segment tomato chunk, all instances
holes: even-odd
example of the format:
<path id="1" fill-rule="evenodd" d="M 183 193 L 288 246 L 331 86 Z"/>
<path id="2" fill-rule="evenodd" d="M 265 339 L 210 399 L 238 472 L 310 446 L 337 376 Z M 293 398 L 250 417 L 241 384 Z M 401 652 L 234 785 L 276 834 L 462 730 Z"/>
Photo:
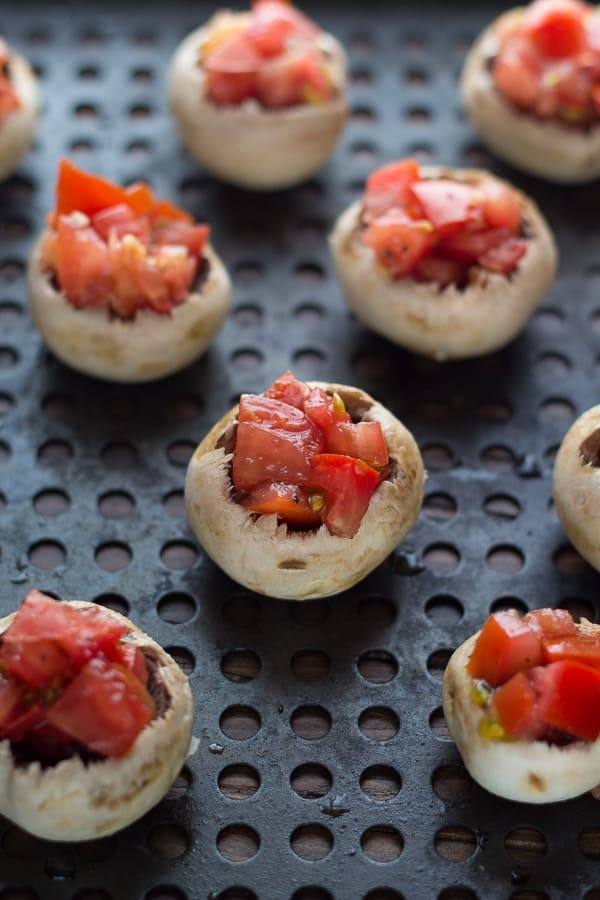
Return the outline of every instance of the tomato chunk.
<path id="1" fill-rule="evenodd" d="M 448 179 L 432 179 L 417 182 L 409 187 L 409 191 L 417 200 L 420 204 L 425 218 L 433 225 L 440 237 L 452 234 L 457 231 L 469 220 L 471 210 L 474 200 L 474 192 L 471 186 Z"/>
<path id="2" fill-rule="evenodd" d="M 400 278 L 409 275 L 418 262 L 429 253 L 435 245 L 435 238 L 431 224 L 425 220 L 412 220 L 401 211 L 392 211 L 379 218 L 366 228 L 362 235 L 363 241 L 373 248 L 377 261 L 389 271 L 392 277 Z"/>
<path id="3" fill-rule="evenodd" d="M 357 532 L 372 496 L 379 483 L 380 476 L 377 471 L 362 460 L 334 453 L 324 453 L 313 456 L 310 461 L 310 486 L 320 488 L 325 492 L 327 500 L 325 523 L 332 534 L 344 537 L 352 537 Z"/>
<path id="4" fill-rule="evenodd" d="M 240 502 L 242 506 L 259 514 L 275 514 L 282 520 L 294 527 L 307 528 L 317 527 L 323 522 L 318 507 L 314 508 L 311 504 L 309 494 L 298 485 L 274 482 L 260 484 L 249 492 Z"/>
<path id="5" fill-rule="evenodd" d="M 335 422 L 327 429 L 326 433 L 328 452 L 339 454 L 344 454 L 361 459 L 373 467 L 383 467 L 387 465 L 389 460 L 388 449 L 380 423 L 373 421 L 362 421 L 358 423 L 346 422 Z"/>
<path id="6" fill-rule="evenodd" d="M 544 723 L 540 720 L 538 708 L 538 695 L 533 686 L 528 672 L 519 671 L 511 677 L 493 693 L 493 706 L 498 717 L 507 734 L 527 739 L 536 739 L 542 736 L 544 731 Z"/>
<path id="7" fill-rule="evenodd" d="M 543 638 L 542 643 L 542 650 L 544 662 L 549 663 L 570 659 L 600 669 L 600 635 L 589 634 L 570 637 Z"/>
<path id="8" fill-rule="evenodd" d="M 526 613 L 523 617 L 523 621 L 540 632 L 543 638 L 554 638 L 575 636 L 578 631 L 571 615 L 567 610 L 559 608 L 555 609 L 551 608 L 541 608 Z"/>
<path id="9" fill-rule="evenodd" d="M 105 208 L 128 202 L 124 190 L 106 179 L 81 170 L 66 158 L 60 160 L 56 190 L 56 214 L 61 215 L 78 211 L 90 216 Z"/>
<path id="10" fill-rule="evenodd" d="M 291 371 L 287 370 L 280 377 L 276 379 L 264 393 L 263 396 L 281 401 L 289 404 L 299 409 L 305 409 L 304 405 L 305 399 L 310 395 L 310 388 L 303 382 L 297 380 Z"/>
<path id="11" fill-rule="evenodd" d="M 537 666 L 542 663 L 541 639 L 539 633 L 524 622 L 514 612 L 502 611 L 493 614 L 487 619 L 479 635 L 467 668 L 472 677 L 484 680 L 493 687 L 502 684 L 519 671 Z"/>
<path id="12" fill-rule="evenodd" d="M 546 57 L 557 58 L 573 56 L 586 48 L 586 34 L 583 16 L 587 9 L 586 5 L 575 0 L 537 0 L 527 9 L 523 31 Z"/>
<path id="13" fill-rule="evenodd" d="M 543 694 L 542 707 L 543 720 L 546 725 L 560 730 L 576 738 L 591 741 L 596 740 L 600 734 L 600 670 L 591 667 L 572 660 L 564 660 L 538 668 L 533 672 L 536 688 Z"/>
<path id="14" fill-rule="evenodd" d="M 304 401 L 303 408 L 308 417 L 327 434 L 331 427 L 337 423 L 351 423 L 351 418 L 345 407 L 343 401 L 339 395 L 330 396 L 321 387 L 312 387 Z"/>
<path id="15" fill-rule="evenodd" d="M 126 670 L 111 665 L 101 656 L 91 660 L 76 676 L 47 711 L 47 721 L 93 752 L 116 758 L 125 755 L 142 728 L 154 717 L 154 706 L 149 694 L 136 678 Z"/>
<path id="16" fill-rule="evenodd" d="M 363 214 L 366 222 L 383 215 L 393 209 L 405 210 L 410 201 L 411 195 L 408 189 L 418 182 L 420 176 L 418 163 L 414 160 L 409 159 L 390 163 L 372 172 L 367 178 L 363 203 Z"/>

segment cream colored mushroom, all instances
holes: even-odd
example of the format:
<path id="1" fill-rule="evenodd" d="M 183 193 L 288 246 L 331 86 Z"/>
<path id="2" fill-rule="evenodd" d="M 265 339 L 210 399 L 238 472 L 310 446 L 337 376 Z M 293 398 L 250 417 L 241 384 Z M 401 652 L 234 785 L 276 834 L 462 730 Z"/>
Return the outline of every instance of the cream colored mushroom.
<path id="1" fill-rule="evenodd" d="M 338 219 L 329 240 L 337 275 L 348 305 L 369 328 L 405 348 L 441 361 L 482 355 L 503 346 L 516 336 L 542 301 L 554 278 L 557 262 L 557 253 L 553 236 L 544 218 L 532 200 L 511 186 L 520 198 L 525 233 L 528 243 L 527 252 L 510 275 L 495 273 L 478 266 L 471 267 L 469 284 L 461 289 L 452 284 L 440 289 L 435 284 L 419 282 L 410 277 L 394 279 L 376 263 L 373 251 L 360 238 L 361 202 L 354 202 Z M 448 178 L 474 185 L 495 177 L 485 171 L 422 166 L 422 178 Z"/>
<path id="2" fill-rule="evenodd" d="M 9 65 L 11 82 L 21 103 L 19 108 L 9 113 L 0 125 L 0 180 L 9 176 L 13 171 L 20 160 L 28 151 L 33 141 L 38 122 L 40 100 L 37 80 L 28 62 L 13 51 L 9 49 Z"/>
<path id="3" fill-rule="evenodd" d="M 236 106 L 220 106 L 209 100 L 206 94 L 205 76 L 201 63 L 202 47 L 225 18 L 233 15 L 225 11 L 216 14 L 208 23 L 189 34 L 177 48 L 171 63 L 168 79 L 169 102 L 181 138 L 189 153 L 211 173 L 227 182 L 249 189 L 264 190 L 287 187 L 300 182 L 312 175 L 323 166 L 333 152 L 343 129 L 347 114 L 347 105 L 344 94 L 346 79 L 346 59 L 344 50 L 332 35 L 323 32 L 317 40 L 331 81 L 340 93 L 334 98 L 322 103 L 308 103 L 284 109 L 267 109 L 251 98 Z"/>
<path id="4" fill-rule="evenodd" d="M 128 631 L 124 638 L 138 646 L 143 652 L 149 671 L 149 688 L 157 707 L 157 715 L 140 733 L 127 754 L 120 758 L 84 762 L 78 757 L 70 758 L 43 768 L 38 761 L 19 765 L 15 760 L 8 740 L 0 741 L 0 813 L 34 835 L 51 840 L 76 841 L 95 839 L 120 830 L 144 814 L 162 798 L 179 773 L 191 749 L 193 718 L 192 696 L 187 679 L 175 661 L 159 645 L 123 616 L 108 609 L 109 614 L 127 625 Z M 0 620 L 0 633 L 5 632 L 15 613 Z M 74 600 L 71 605 L 84 609 L 95 605 Z"/>
<path id="5" fill-rule="evenodd" d="M 113 381 L 128 382 L 142 382 L 166 376 L 186 366 L 204 352 L 223 324 L 231 304 L 230 279 L 222 262 L 209 244 L 205 248 L 204 257 L 208 264 L 207 274 L 197 290 L 192 292 L 168 314 L 158 314 L 151 310 L 140 310 L 130 319 L 123 319 L 102 308 L 76 308 L 67 299 L 50 274 L 41 268 L 42 236 L 36 244 L 30 258 L 27 271 L 31 316 L 49 348 L 64 363 L 87 374 Z"/>
<path id="6" fill-rule="evenodd" d="M 556 511 L 564 531 L 577 550 L 595 569 L 600 570 L 600 404 L 584 412 L 573 424 L 563 439 L 554 464 L 553 492 Z"/>
<path id="7" fill-rule="evenodd" d="M 290 530 L 273 515 L 255 515 L 233 500 L 230 472 L 237 414 L 236 406 L 216 424 L 196 449 L 188 468 L 185 486 L 186 509 L 190 524 L 208 555 L 232 578 L 253 591 L 273 597 L 301 600 L 328 596 L 346 590 L 362 579 L 392 552 L 414 524 L 422 504 L 424 473 L 421 457 L 413 437 L 403 424 L 364 391 L 343 385 L 309 382 L 329 392 L 338 391 L 353 419 L 377 421 L 381 424 L 393 469 L 391 475 L 378 485 L 356 534 L 351 538 L 333 536 L 325 526 L 306 532 Z"/>
<path id="8" fill-rule="evenodd" d="M 490 64 L 499 51 L 498 33 L 500 29 L 522 18 L 525 9 L 517 8 L 504 13 L 482 32 L 466 56 L 460 83 L 460 91 L 467 115 L 487 145 L 500 157 L 523 171 L 560 183 L 577 183 L 596 178 L 600 173 L 600 123 L 585 129 L 551 120 L 542 120 L 519 109 L 504 97 L 493 81 Z"/>
<path id="9" fill-rule="evenodd" d="M 558 801 L 577 796 L 591 789 L 600 782 L 600 739 L 593 742 L 577 741 L 564 746 L 553 745 L 541 740 L 494 740 L 481 736 L 480 725 L 485 715 L 485 709 L 475 703 L 472 696 L 474 681 L 466 669 L 479 633 L 464 642 L 453 654 L 446 668 L 443 685 L 443 708 L 450 735 L 454 739 L 468 771 L 479 784 L 490 792 L 511 800 L 530 803 L 542 803 Z M 598 627 L 584 621 L 577 629 L 599 631 Z"/>

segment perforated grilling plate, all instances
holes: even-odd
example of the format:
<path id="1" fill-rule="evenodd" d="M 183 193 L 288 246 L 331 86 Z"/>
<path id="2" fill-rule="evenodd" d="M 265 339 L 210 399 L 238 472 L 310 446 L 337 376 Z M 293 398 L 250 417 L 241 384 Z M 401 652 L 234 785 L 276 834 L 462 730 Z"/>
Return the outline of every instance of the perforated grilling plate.
<path id="1" fill-rule="evenodd" d="M 213 11 L 208 3 L 3 4 L 0 29 L 39 71 L 44 98 L 43 122 L 35 149 L 0 190 L 0 397 L 1 613 L 10 612 L 33 585 L 61 597 L 93 599 L 125 612 L 169 650 L 189 674 L 196 702 L 199 747 L 166 799 L 136 824 L 112 838 L 75 846 L 36 841 L 5 821 L 0 824 L 0 900 L 327 900 L 600 898 L 600 808 L 592 795 L 545 809 L 500 801 L 472 784 L 448 735 L 441 711 L 441 677 L 450 652 L 496 608 L 560 605 L 598 620 L 598 578 L 569 546 L 551 509 L 551 470 L 556 447 L 576 415 L 597 401 L 600 336 L 598 187 L 557 188 L 508 170 L 486 154 L 460 112 L 455 84 L 465 49 L 501 5 L 467 5 L 370 3 L 357 13 L 331 1 L 305 5 L 349 50 L 351 117 L 336 156 L 315 179 L 293 190 L 258 197 L 217 184 L 185 155 L 172 128 L 165 97 L 165 66 L 179 39 Z M 425 506 L 414 531 L 393 556 L 358 587 L 326 602 L 286 603 L 247 594 L 205 558 L 183 518 L 183 481 L 192 448 L 243 391 L 261 391 L 288 366 L 299 376 L 357 384 L 381 400 L 414 431 L 429 470 Z M 423 161 L 490 167 L 535 196 L 557 233 L 562 270 L 542 309 L 509 349 L 479 360 L 442 366 L 411 355 L 370 334 L 347 312 L 334 277 L 325 239 L 337 215 L 357 196 L 369 171 L 377 165 L 410 153 Z M 28 317 L 24 271 L 28 251 L 51 205 L 56 167 L 60 155 L 123 183 L 141 178 L 212 226 L 214 244 L 235 278 L 234 309 L 205 358 L 175 377 L 139 388 L 105 384 L 70 372 L 47 354 Z"/>

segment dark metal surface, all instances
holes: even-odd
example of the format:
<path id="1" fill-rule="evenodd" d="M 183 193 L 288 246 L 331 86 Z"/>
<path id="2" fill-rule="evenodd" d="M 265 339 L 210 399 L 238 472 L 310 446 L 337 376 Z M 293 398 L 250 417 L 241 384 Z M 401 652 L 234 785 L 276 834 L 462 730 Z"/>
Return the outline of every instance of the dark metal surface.
<path id="1" fill-rule="evenodd" d="M 350 53 L 352 115 L 336 156 L 314 180 L 293 190 L 259 197 L 217 184 L 185 155 L 171 125 L 165 98 L 165 65 L 178 40 L 211 12 L 210 5 L 3 3 L 0 30 L 40 71 L 45 108 L 37 145 L 0 193 L 0 613 L 12 610 L 32 585 L 65 598 L 99 599 L 120 608 L 176 655 L 190 674 L 197 707 L 198 749 L 171 795 L 135 825 L 110 839 L 81 845 L 53 844 L 28 838 L 6 821 L 0 824 L 0 900 L 248 900 L 360 900 L 486 900 L 600 897 L 600 808 L 592 795 L 544 809 L 501 801 L 470 784 L 440 716 L 440 679 L 447 655 L 499 605 L 562 605 L 597 620 L 599 579 L 568 546 L 550 507 L 552 455 L 574 416 L 598 401 L 600 334 L 598 185 L 562 189 L 519 175 L 489 158 L 460 114 L 455 82 L 466 46 L 500 6 L 372 4 L 354 11 L 339 2 L 305 6 L 342 39 Z M 429 471 L 425 508 L 414 530 L 396 554 L 353 591 L 325 602 L 299 605 L 247 595 L 203 556 L 184 520 L 181 503 L 185 466 L 194 445 L 243 390 L 261 390 L 288 366 L 298 375 L 359 384 L 392 409 L 415 432 Z M 338 213 L 357 196 L 368 172 L 378 164 L 409 154 L 447 164 L 490 166 L 535 196 L 557 232 L 561 272 L 542 309 L 511 347 L 478 361 L 439 365 L 410 355 L 369 333 L 347 313 L 333 275 L 326 237 Z M 28 250 L 50 207 L 57 159 L 65 153 L 83 166 L 123 182 L 140 177 L 212 225 L 214 242 L 235 280 L 234 310 L 204 359 L 171 379 L 138 388 L 109 385 L 80 376 L 49 358 L 28 318 L 24 270 Z"/>

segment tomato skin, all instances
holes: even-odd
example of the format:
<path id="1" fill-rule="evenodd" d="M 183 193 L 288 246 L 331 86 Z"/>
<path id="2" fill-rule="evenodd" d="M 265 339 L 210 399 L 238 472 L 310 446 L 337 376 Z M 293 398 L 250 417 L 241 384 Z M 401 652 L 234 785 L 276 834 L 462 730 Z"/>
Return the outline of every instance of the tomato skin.
<path id="1" fill-rule="evenodd" d="M 500 244 L 489 248 L 478 257 L 478 261 L 479 265 L 491 271 L 503 274 L 508 274 L 514 270 L 520 260 L 524 257 L 527 252 L 527 244 L 526 240 L 519 238 L 509 238 Z"/>
<path id="2" fill-rule="evenodd" d="M 298 381 L 289 369 L 274 381 L 264 393 L 263 396 L 281 401 L 291 405 L 299 409 L 305 409 L 305 400 L 310 394 L 310 390 L 304 382 Z"/>
<path id="3" fill-rule="evenodd" d="M 56 250 L 57 260 L 57 277 L 62 290 L 74 307 L 101 306 L 111 289 L 111 277 L 107 245 L 92 228 L 81 224 L 74 216 L 62 216 L 58 218 L 57 234 L 58 238 Z"/>
<path id="4" fill-rule="evenodd" d="M 544 56 L 551 58 L 570 57 L 586 49 L 586 34 L 583 15 L 587 9 L 586 5 L 575 0 L 536 0 L 527 10 L 524 22 L 524 32 Z"/>
<path id="5" fill-rule="evenodd" d="M 587 635 L 578 635 L 574 637 L 564 637 L 544 638 L 541 643 L 544 663 L 550 663 L 562 660 L 569 659 L 585 664 L 593 668 L 600 669 L 600 636 L 593 634 Z"/>
<path id="6" fill-rule="evenodd" d="M 237 490 L 246 491 L 267 480 L 294 484 L 306 484 L 310 474 L 309 457 L 323 447 L 323 436 L 314 437 L 314 426 L 303 431 L 293 431 L 248 421 L 238 423 L 235 450 L 232 469 L 232 481 Z"/>
<path id="7" fill-rule="evenodd" d="M 492 704 L 496 714 L 508 735 L 533 740 L 542 737 L 544 732 L 544 724 L 540 720 L 538 712 L 538 695 L 533 686 L 528 672 L 520 671 L 513 675 L 503 684 L 494 691 Z"/>
<path id="8" fill-rule="evenodd" d="M 436 179 L 432 178 L 412 184 L 409 189 L 409 194 L 413 195 L 423 210 L 423 215 L 434 227 L 439 237 L 447 236 L 456 232 L 469 221 L 474 194 L 473 190 L 470 186 L 447 179 Z"/>
<path id="9" fill-rule="evenodd" d="M 304 401 L 303 408 L 307 416 L 321 429 L 328 435 L 330 429 L 337 423 L 351 423 L 351 417 L 345 408 L 342 400 L 338 396 L 337 401 L 319 386 L 311 388 Z"/>
<path id="10" fill-rule="evenodd" d="M 19 679 L 33 688 L 42 689 L 50 683 L 59 683 L 72 676 L 73 668 L 68 656 L 53 640 L 41 640 L 25 642 L 4 639 L 0 647 L 0 667 L 5 674 Z"/>
<path id="11" fill-rule="evenodd" d="M 104 208 L 91 216 L 91 225 L 104 241 L 108 241 L 110 235 L 120 238 L 127 234 L 132 234 L 139 238 L 145 243 L 150 242 L 150 223 L 146 217 L 136 216 L 130 206 L 124 202 L 116 205 Z"/>
<path id="12" fill-rule="evenodd" d="M 22 694 L 21 687 L 13 680 L 0 675 L 0 735 L 2 735 L 5 727 L 16 715 L 22 703 Z"/>
<path id="13" fill-rule="evenodd" d="M 379 217 L 393 209 L 405 209 L 410 199 L 409 187 L 419 181 L 419 164 L 414 160 L 408 159 L 387 164 L 371 173 L 367 178 L 363 201 L 363 218 L 367 222 Z"/>
<path id="14" fill-rule="evenodd" d="M 128 202 L 123 189 L 102 177 L 85 172 L 77 167 L 64 157 L 59 164 L 58 177 L 56 189 L 56 206 L 55 211 L 58 216 L 78 211 L 90 217 L 104 208 Z"/>
<path id="15" fill-rule="evenodd" d="M 535 629 L 538 630 L 544 639 L 575 636 L 577 633 L 577 628 L 570 613 L 566 609 L 540 608 L 526 613 L 523 617 L 523 622 Z"/>
<path id="16" fill-rule="evenodd" d="M 392 277 L 399 278 L 409 275 L 418 262 L 428 254 L 435 244 L 432 226 L 426 220 L 412 220 L 403 212 L 395 211 L 378 218 L 362 232 L 362 240 L 373 249 L 378 263 L 388 271 Z"/>
<path id="17" fill-rule="evenodd" d="M 501 685 L 519 671 L 541 665 L 542 661 L 541 639 L 539 633 L 521 620 L 518 616 L 508 611 L 501 611 L 490 616 L 482 628 L 467 666 L 467 670 L 473 678 L 484 680 L 493 687 Z"/>
<path id="18" fill-rule="evenodd" d="M 532 675 L 537 690 L 543 694 L 541 715 L 546 726 L 558 729 L 576 738 L 588 741 L 595 741 L 600 735 L 600 670 L 573 660 L 563 660 L 535 669 Z"/>
<path id="19" fill-rule="evenodd" d="M 519 233 L 521 222 L 521 203 L 516 193 L 505 185 L 495 180 L 489 180 L 482 183 L 480 190 L 483 195 L 483 212 L 486 223 L 490 228 L 507 227 L 515 236 Z"/>
<path id="20" fill-rule="evenodd" d="M 322 519 L 319 511 L 313 509 L 305 490 L 294 484 L 265 482 L 252 489 L 240 502 L 241 506 L 259 514 L 275 514 L 289 525 L 302 528 L 314 528 L 321 525 Z"/>
<path id="21" fill-rule="evenodd" d="M 105 756 L 120 758 L 127 753 L 141 729 L 153 718 L 154 708 L 149 695 L 127 670 L 112 666 L 102 657 L 98 656 L 91 660 L 76 676 L 47 711 L 47 721 L 90 750 Z"/>
<path id="22" fill-rule="evenodd" d="M 310 486 L 323 490 L 327 498 L 325 521 L 330 533 L 342 537 L 353 537 L 358 530 L 371 498 L 379 483 L 380 476 L 376 470 L 361 460 L 333 453 L 315 454 L 310 461 Z"/>
<path id="23" fill-rule="evenodd" d="M 463 262 L 472 263 L 478 262 L 482 256 L 513 236 L 507 227 L 498 227 L 474 232 L 464 231 L 455 234 L 443 240 L 442 245 L 443 250 L 451 257 Z"/>
<path id="24" fill-rule="evenodd" d="M 343 454 L 360 459 L 371 466 L 380 468 L 386 466 L 389 461 L 388 448 L 379 422 L 369 421 L 362 421 L 357 423 L 347 422 L 334 422 L 326 431 L 327 448 L 330 453 Z"/>

